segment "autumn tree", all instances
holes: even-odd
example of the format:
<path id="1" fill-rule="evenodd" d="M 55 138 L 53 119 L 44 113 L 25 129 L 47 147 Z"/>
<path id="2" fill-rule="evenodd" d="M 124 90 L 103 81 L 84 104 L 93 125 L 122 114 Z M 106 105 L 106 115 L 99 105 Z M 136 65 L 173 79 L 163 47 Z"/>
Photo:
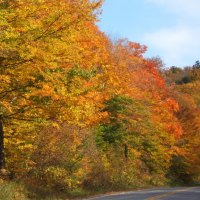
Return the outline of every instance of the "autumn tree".
<path id="1" fill-rule="evenodd" d="M 4 130 L 6 133 L 6 138 L 23 131 L 19 127 L 28 128 L 27 122 L 31 122 L 29 129 L 34 129 L 34 125 L 40 125 L 49 121 L 54 122 L 64 120 L 76 120 L 74 109 L 69 109 L 65 110 L 64 107 L 71 104 L 72 99 L 72 95 L 67 93 L 67 86 L 69 80 L 66 81 L 70 70 L 77 64 L 84 64 L 79 61 L 82 56 L 80 43 L 81 35 L 87 34 L 85 27 L 86 24 L 95 22 L 96 11 L 100 5 L 101 1 L 59 1 L 50 1 L 46 0 L 38 1 L 1 1 L 0 8 L 0 12 L 1 20 L 0 25 L 1 33 L 0 38 L 1 42 L 0 51 L 0 78 L 1 82 L 0 91 L 0 107 L 1 125 L 0 134 L 1 132 L 0 163 L 0 169 L 4 168 L 5 164 L 3 143 L 4 138 L 3 133 L 3 123 L 5 126 Z M 32 130 L 25 130 L 26 133 Z"/>
<path id="2" fill-rule="evenodd" d="M 104 108 L 101 110 L 107 112 L 107 116 L 97 129 L 96 134 L 96 139 L 97 147 L 100 151 L 99 158 L 103 164 L 99 173 L 110 174 L 103 179 L 99 179 L 99 185 L 106 185 L 111 181 L 113 185 L 124 184 L 137 184 L 135 178 L 140 176 L 143 172 L 145 176 L 139 178 L 145 182 L 152 182 L 152 184 L 162 184 L 166 179 L 166 175 L 171 164 L 172 156 L 176 153 L 175 149 L 175 141 L 181 134 L 181 127 L 174 113 L 178 111 L 178 104 L 169 94 L 163 78 L 160 72 L 160 68 L 161 62 L 157 59 L 145 59 L 142 54 L 146 51 L 146 47 L 136 43 L 125 40 L 120 40 L 114 44 L 110 44 L 109 48 L 111 53 L 109 64 L 111 65 L 107 69 L 107 80 L 105 83 L 104 88 L 107 98 L 104 103 Z M 98 183 L 97 177 L 96 173 L 91 173 L 88 181 L 93 185 Z M 107 179 L 107 184 L 105 182 Z"/>

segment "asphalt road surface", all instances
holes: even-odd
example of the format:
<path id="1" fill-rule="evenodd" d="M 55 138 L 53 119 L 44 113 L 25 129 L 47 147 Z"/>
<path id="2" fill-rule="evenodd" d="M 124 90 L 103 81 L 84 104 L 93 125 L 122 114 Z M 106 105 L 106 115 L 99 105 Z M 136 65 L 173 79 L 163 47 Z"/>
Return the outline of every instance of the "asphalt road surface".
<path id="1" fill-rule="evenodd" d="M 96 197 L 88 199 L 89 200 L 200 200 L 200 187 L 177 187 L 175 188 L 165 188 L 144 190 L 129 192 L 120 193 L 116 194 L 106 195 L 100 197 Z"/>

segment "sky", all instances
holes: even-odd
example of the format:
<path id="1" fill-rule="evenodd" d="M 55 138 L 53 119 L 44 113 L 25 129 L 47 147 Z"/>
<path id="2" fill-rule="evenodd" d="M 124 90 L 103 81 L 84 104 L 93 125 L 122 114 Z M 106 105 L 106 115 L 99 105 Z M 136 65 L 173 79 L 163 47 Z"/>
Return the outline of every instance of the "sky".
<path id="1" fill-rule="evenodd" d="M 164 62 L 166 67 L 175 66 L 181 67 L 193 65 L 196 60 L 200 60 L 200 0 L 105 0 L 100 18 L 100 22 L 98 24 L 101 30 L 114 39 L 121 38 L 126 38 L 131 41 L 137 42 L 148 46 L 148 50 L 145 56 L 148 57 L 160 57 Z"/>

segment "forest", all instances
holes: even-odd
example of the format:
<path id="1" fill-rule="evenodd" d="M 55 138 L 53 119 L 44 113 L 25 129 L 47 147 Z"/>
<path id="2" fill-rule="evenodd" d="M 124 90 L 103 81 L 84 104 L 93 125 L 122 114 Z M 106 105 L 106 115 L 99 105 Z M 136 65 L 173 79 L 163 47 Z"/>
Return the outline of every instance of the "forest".
<path id="1" fill-rule="evenodd" d="M 38 195 L 57 194 L 67 196 L 79 196 L 103 191 L 126 190 L 135 188 L 170 185 L 194 185 L 200 183 L 200 61 L 194 61 L 194 65 L 183 68 L 176 66 L 166 68 L 161 59 L 157 57 L 149 58 L 144 57 L 148 47 L 124 38 L 113 40 L 100 30 L 97 25 L 101 11 L 103 0 L 0 0 L 0 172 L 0 199 L 6 194 L 6 188 L 12 190 L 10 199 L 22 200 L 27 199 L 39 199 Z"/>

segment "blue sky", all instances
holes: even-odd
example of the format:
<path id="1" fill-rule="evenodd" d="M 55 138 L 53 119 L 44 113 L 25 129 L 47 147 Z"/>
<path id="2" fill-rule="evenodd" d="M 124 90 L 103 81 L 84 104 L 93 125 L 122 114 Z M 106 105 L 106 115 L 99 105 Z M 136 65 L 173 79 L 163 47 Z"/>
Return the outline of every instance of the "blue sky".
<path id="1" fill-rule="evenodd" d="M 98 24 L 101 30 L 107 33 L 110 37 L 115 39 L 120 38 L 127 38 L 132 41 L 138 42 L 148 46 L 148 51 L 145 56 L 148 57 L 159 56 L 163 60 L 167 67 L 174 65 L 177 66 L 182 67 L 194 64 L 196 60 L 200 60 L 200 0 L 105 0 L 103 7 L 102 15 L 100 17 L 101 20 Z"/>

